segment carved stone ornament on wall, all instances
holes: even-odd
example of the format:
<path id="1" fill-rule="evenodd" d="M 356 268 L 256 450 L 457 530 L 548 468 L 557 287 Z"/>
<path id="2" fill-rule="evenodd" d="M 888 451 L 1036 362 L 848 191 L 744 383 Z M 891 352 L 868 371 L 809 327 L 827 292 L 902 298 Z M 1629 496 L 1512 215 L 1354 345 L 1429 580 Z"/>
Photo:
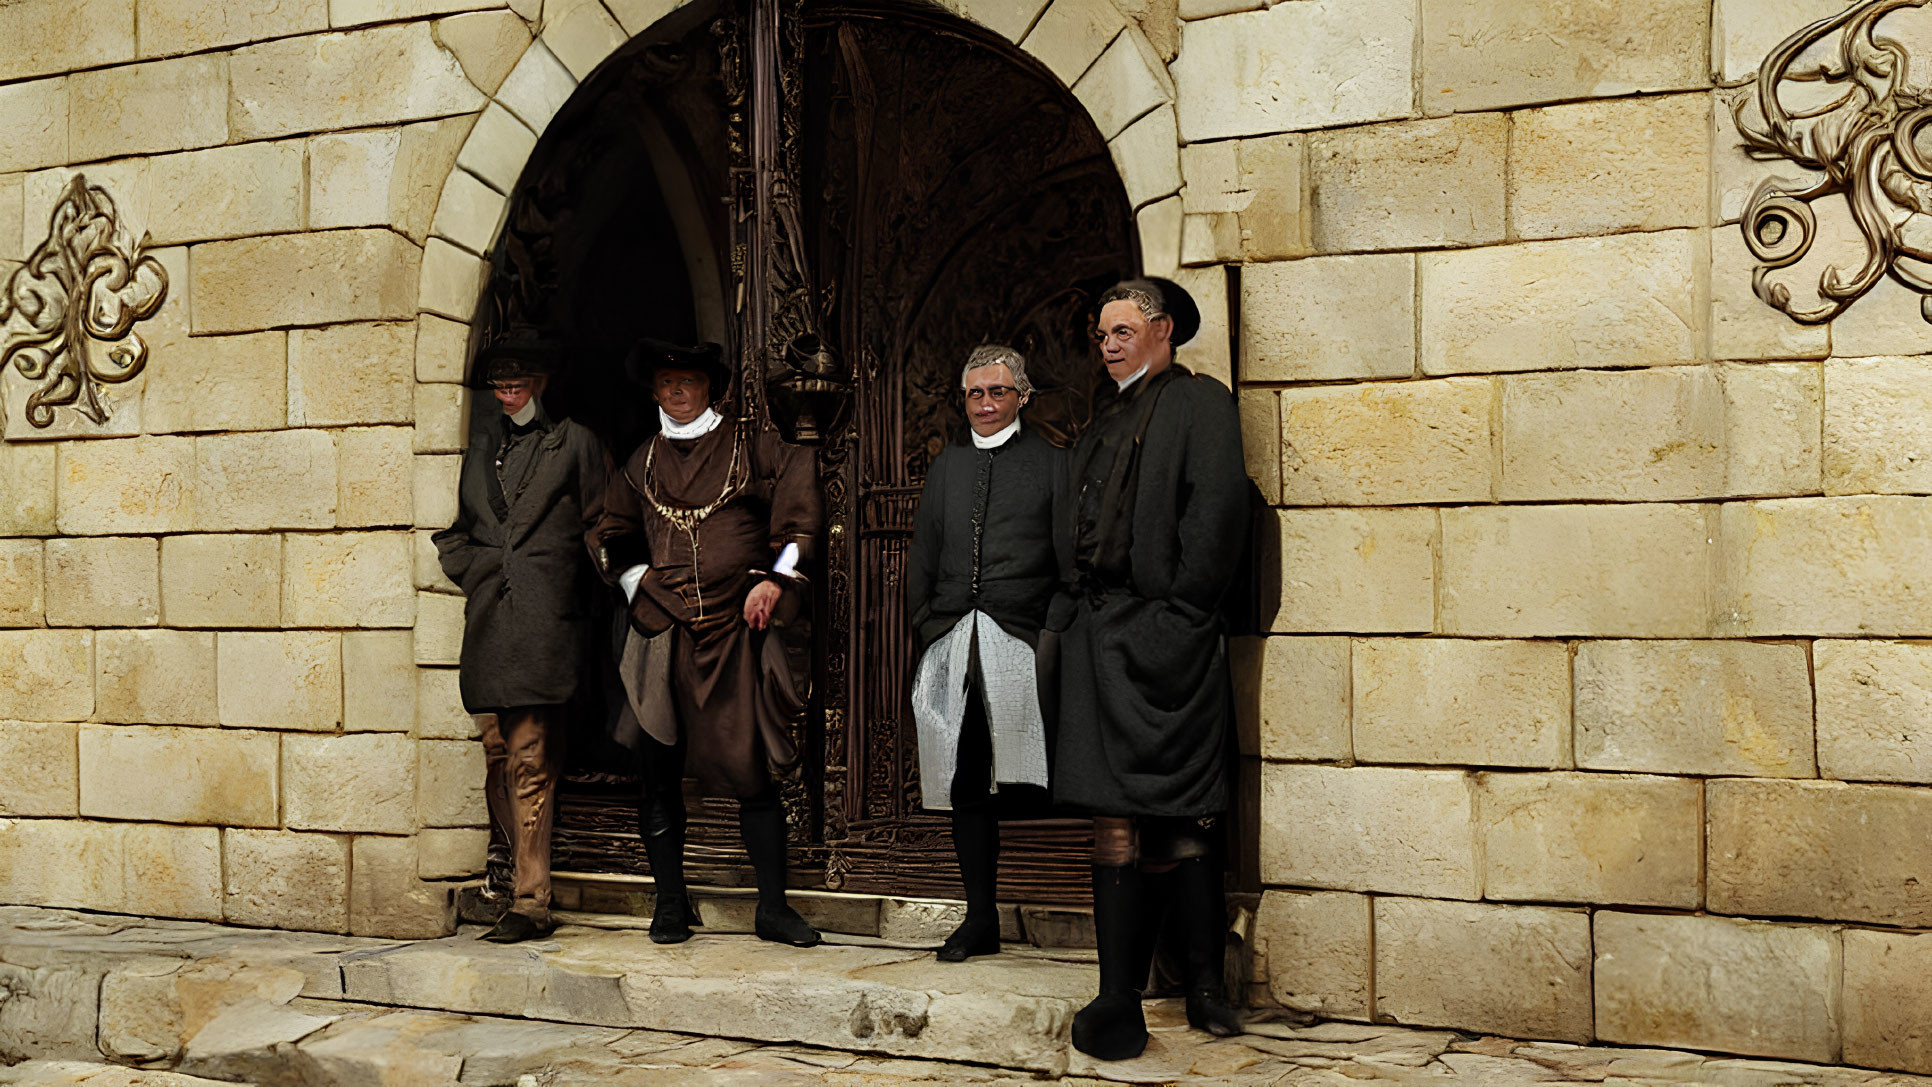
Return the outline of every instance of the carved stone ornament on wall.
<path id="1" fill-rule="evenodd" d="M 25 418 L 37 429 L 52 425 L 58 407 L 70 407 L 97 425 L 106 423 L 110 414 L 100 399 L 99 386 L 127 382 L 147 365 L 148 346 L 132 329 L 158 311 L 168 295 L 168 275 L 160 262 L 146 251 L 148 236 L 133 241 L 107 191 L 76 174 L 66 188 L 51 215 L 48 236 L 8 281 L 0 299 L 0 374 L 10 365 L 29 381 L 37 383 L 25 406 Z"/>

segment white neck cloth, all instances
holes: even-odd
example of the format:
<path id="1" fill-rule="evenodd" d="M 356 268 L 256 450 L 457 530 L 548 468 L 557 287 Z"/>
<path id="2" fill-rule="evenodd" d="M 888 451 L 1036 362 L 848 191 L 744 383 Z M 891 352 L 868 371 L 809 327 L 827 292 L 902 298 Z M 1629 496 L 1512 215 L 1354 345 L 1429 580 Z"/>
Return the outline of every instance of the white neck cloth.
<path id="1" fill-rule="evenodd" d="M 1021 427 L 1021 420 L 1017 416 L 1014 420 L 1000 430 L 991 435 L 983 436 L 976 431 L 971 432 L 972 442 L 976 449 L 984 450 L 998 447 L 1003 445 L 1018 433 Z"/>
<path id="2" fill-rule="evenodd" d="M 665 437 L 675 440 L 688 440 L 704 436 L 721 424 L 722 418 L 714 409 L 708 407 L 688 424 L 678 424 L 660 407 L 661 432 Z"/>

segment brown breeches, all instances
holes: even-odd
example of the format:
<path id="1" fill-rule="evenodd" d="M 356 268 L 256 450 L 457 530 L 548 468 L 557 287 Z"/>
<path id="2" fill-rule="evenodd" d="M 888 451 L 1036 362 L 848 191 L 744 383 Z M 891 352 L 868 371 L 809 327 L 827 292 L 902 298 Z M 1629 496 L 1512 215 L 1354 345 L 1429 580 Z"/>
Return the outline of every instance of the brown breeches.
<path id="1" fill-rule="evenodd" d="M 514 869 L 512 911 L 540 919 L 547 917 L 551 898 L 550 857 L 556 786 L 561 757 L 562 708 L 555 706 L 512 707 L 480 718 L 488 772 L 486 791 L 494 819 L 504 827 L 510 840 Z"/>
<path id="2" fill-rule="evenodd" d="M 1199 818 L 1145 816 L 1095 816 L 1094 821 L 1094 841 L 1093 864 L 1103 867 L 1119 867 L 1137 864 L 1145 870 L 1165 871 L 1182 860 L 1212 853 L 1217 820 L 1213 817 Z"/>

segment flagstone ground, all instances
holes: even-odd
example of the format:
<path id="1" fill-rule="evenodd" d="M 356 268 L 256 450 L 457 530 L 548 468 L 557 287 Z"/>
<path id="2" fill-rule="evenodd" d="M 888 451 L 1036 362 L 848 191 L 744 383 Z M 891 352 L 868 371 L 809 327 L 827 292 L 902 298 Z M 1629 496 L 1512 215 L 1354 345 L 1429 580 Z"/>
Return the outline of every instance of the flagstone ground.
<path id="1" fill-rule="evenodd" d="M 1279 1011 L 1257 1013 L 1248 1036 L 1220 1040 L 1188 1029 L 1177 1000 L 1149 1002 L 1152 1041 L 1142 1058 L 1096 1063 L 1067 1046 L 1068 1019 L 1094 983 L 1089 952 L 1014 948 L 996 958 L 942 968 L 927 950 L 850 936 L 807 951 L 765 944 L 740 933 L 706 934 L 676 948 L 652 945 L 638 922 L 577 914 L 549 940 L 509 948 L 478 942 L 479 927 L 415 944 L 29 908 L 0 908 L 0 1058 L 0 1084 L 22 1087 L 194 1087 L 217 1082 L 279 1087 L 522 1087 L 731 1085 L 1100 1084 L 1222 1083 L 1231 1087 L 1338 1087 L 1367 1084 L 1505 1087 L 1518 1085 L 1932 1087 L 1932 1079 L 1813 1065 L 1715 1058 L 1687 1052 L 1539 1042 L 1385 1024 L 1288 1022 Z"/>

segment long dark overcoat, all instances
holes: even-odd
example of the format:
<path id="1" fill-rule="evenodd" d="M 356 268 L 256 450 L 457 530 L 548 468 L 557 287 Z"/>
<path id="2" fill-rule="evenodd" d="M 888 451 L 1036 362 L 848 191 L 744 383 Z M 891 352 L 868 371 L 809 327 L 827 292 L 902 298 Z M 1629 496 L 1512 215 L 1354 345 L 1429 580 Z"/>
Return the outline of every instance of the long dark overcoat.
<path id="1" fill-rule="evenodd" d="M 1071 623 L 1060 639 L 1062 686 L 1055 780 L 1056 801 L 1101 815 L 1203 816 L 1223 812 L 1230 802 L 1234 719 L 1222 604 L 1248 543 L 1250 507 L 1236 404 L 1226 385 L 1175 366 L 1104 401 L 1073 455 L 1075 524 L 1085 501 L 1080 489 L 1120 460 L 1096 468 L 1087 443 L 1112 440 L 1116 449 L 1134 438 L 1138 408 L 1155 396 L 1140 439 L 1135 477 L 1115 538 L 1125 545 L 1126 569 L 1096 572 L 1077 563 L 1068 576 L 1077 593 Z M 1082 532 L 1074 530 L 1074 552 L 1082 553 Z"/>
<path id="2" fill-rule="evenodd" d="M 517 706 L 563 704 L 576 692 L 582 667 L 590 570 L 584 532 L 601 516 L 610 460 L 591 430 L 571 420 L 551 421 L 540 415 L 545 425 L 525 477 L 511 494 L 497 485 L 495 461 L 506 435 L 499 419 L 475 431 L 460 474 L 458 516 L 453 526 L 434 535 L 443 571 L 467 594 L 459 686 L 466 709 L 475 714 Z M 508 510 L 500 518 L 491 492 Z"/>

